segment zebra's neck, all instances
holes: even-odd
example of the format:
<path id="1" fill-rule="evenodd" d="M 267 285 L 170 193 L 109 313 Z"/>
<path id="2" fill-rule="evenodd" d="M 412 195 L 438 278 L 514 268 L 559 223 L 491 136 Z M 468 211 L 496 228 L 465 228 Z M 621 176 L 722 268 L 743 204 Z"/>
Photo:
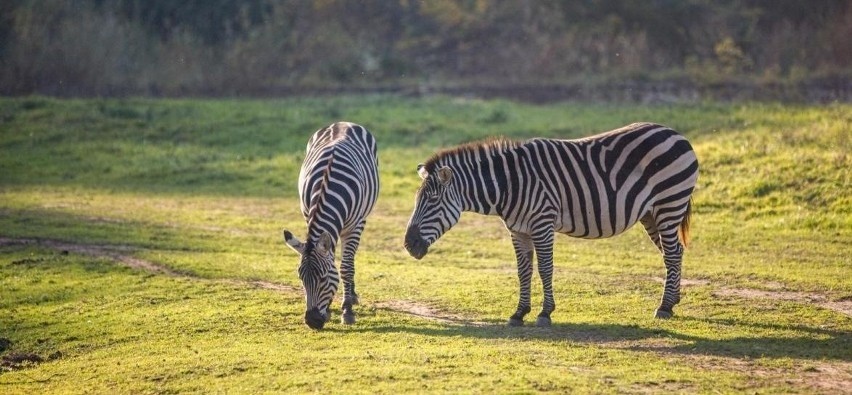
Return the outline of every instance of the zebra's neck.
<path id="1" fill-rule="evenodd" d="M 339 238 L 339 230 L 335 229 L 332 227 L 325 227 L 318 223 L 308 223 L 308 229 L 307 240 L 316 243 L 320 238 L 323 233 L 328 232 L 330 235 L 334 245 L 336 245 Z"/>
<path id="2" fill-rule="evenodd" d="M 435 160 L 435 168 L 446 166 L 453 170 L 454 180 L 451 186 L 451 192 L 459 198 L 463 211 L 474 212 L 487 215 L 500 215 L 505 202 L 505 191 L 512 179 L 511 172 L 518 172 L 523 165 L 522 161 L 519 156 L 512 153 L 520 147 L 519 143 L 509 141 L 500 140 L 479 144 L 472 144 L 461 149 L 457 149 L 451 152 L 446 152 Z"/>

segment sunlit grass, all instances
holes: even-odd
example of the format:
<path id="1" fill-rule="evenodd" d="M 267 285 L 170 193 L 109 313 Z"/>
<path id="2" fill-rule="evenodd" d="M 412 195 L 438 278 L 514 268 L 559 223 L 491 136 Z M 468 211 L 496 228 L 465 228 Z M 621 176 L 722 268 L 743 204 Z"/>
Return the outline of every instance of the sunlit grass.
<path id="1" fill-rule="evenodd" d="M 0 367 L 0 392 L 345 392 L 665 392 L 836 392 L 850 382 L 852 318 L 808 299 L 736 298 L 718 292 L 729 288 L 801 293 L 839 304 L 852 298 L 852 251 L 851 108 L 847 105 L 816 106 L 744 105 L 623 106 L 568 104 L 542 106 L 438 97 L 422 99 L 372 96 L 294 100 L 104 100 L 0 99 L 0 238 L 45 239 L 107 248 L 172 269 L 177 275 L 154 274 L 121 266 L 114 259 L 56 250 L 37 244 L 0 246 L 0 337 L 12 343 L 0 356 L 33 353 L 46 361 L 19 369 Z M 440 147 L 493 135 L 578 137 L 640 120 L 663 122 L 685 133 L 695 147 L 701 166 L 693 220 L 693 242 L 684 263 L 684 298 L 671 321 L 650 318 L 662 292 L 663 262 L 639 228 L 612 239 L 593 241 L 556 237 L 554 287 L 557 303 L 553 329 L 504 327 L 517 302 L 517 276 L 508 235 L 497 218 L 468 214 L 418 262 L 400 247 L 418 180 L 414 168 Z M 306 140 L 315 129 L 340 119 L 363 123 L 378 137 L 382 188 L 378 206 L 369 220 L 357 259 L 356 279 L 361 300 L 357 324 L 346 328 L 334 319 L 322 332 L 311 331 L 301 322 L 304 306 L 296 273 L 297 257 L 280 242 L 282 227 L 304 235 L 295 186 Z M 389 307 L 396 300 L 427 307 L 457 321 L 443 322 Z M 296 288 L 273 290 L 258 287 L 256 279 Z M 537 278 L 533 287 L 534 304 L 542 300 Z"/>

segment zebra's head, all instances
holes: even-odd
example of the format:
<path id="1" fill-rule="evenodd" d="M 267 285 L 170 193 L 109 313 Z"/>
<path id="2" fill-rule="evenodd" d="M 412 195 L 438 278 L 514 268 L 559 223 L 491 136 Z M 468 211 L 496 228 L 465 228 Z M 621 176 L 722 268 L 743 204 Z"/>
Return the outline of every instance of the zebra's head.
<path id="1" fill-rule="evenodd" d="M 446 166 L 429 173 L 424 165 L 420 163 L 417 170 L 423 181 L 415 196 L 415 207 L 408 224 L 405 240 L 405 247 L 410 254 L 417 259 L 421 259 L 428 251 L 429 246 L 439 239 L 442 235 L 458 222 L 462 209 L 461 201 L 455 188 L 452 188 L 454 177 L 453 170 Z"/>
<path id="2" fill-rule="evenodd" d="M 339 276 L 334 261 L 334 242 L 331 235 L 325 231 L 316 241 L 307 240 L 304 244 L 288 231 L 284 229 L 283 234 L 285 242 L 302 257 L 298 270 L 305 292 L 306 304 L 305 322 L 311 329 L 322 329 L 330 316 L 329 307 L 337 291 Z"/>

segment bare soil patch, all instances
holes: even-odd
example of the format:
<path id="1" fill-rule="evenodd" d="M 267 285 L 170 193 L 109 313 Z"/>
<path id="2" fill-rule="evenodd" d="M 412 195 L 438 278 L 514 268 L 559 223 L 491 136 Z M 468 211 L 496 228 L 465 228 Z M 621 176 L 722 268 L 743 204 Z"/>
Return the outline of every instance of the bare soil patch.
<path id="1" fill-rule="evenodd" d="M 681 285 L 684 286 L 702 286 L 711 284 L 709 280 L 701 279 L 682 279 L 681 281 Z"/>
<path id="2" fill-rule="evenodd" d="M 297 287 L 267 281 L 259 280 L 254 280 L 246 282 L 236 281 L 238 283 L 246 283 L 254 286 L 258 288 L 279 292 L 290 293 L 298 293 L 303 291 Z"/>
<path id="3" fill-rule="evenodd" d="M 405 300 L 391 300 L 389 301 L 378 302 L 374 304 L 376 308 L 390 310 L 415 316 L 432 321 L 444 323 L 472 325 L 479 326 L 486 325 L 488 323 L 477 321 L 469 320 L 459 315 L 441 311 L 433 306 L 413 301 Z"/>
<path id="4" fill-rule="evenodd" d="M 681 278 L 681 286 L 684 287 L 701 286 L 710 285 L 710 281 L 705 279 L 695 279 Z M 664 284 L 666 278 L 653 277 L 652 279 L 660 284 Z"/>
<path id="5" fill-rule="evenodd" d="M 677 359 L 672 359 L 673 363 L 684 363 L 684 358 L 688 359 L 690 364 L 698 369 L 716 371 L 733 371 L 740 372 L 757 381 L 753 384 L 759 388 L 763 382 L 783 383 L 790 386 L 791 390 L 796 391 L 807 389 L 816 393 L 837 394 L 852 394 L 852 363 L 840 361 L 831 362 L 815 361 L 796 362 L 793 367 L 772 367 L 764 365 L 757 360 L 728 357 L 697 355 L 679 355 Z"/>
<path id="6" fill-rule="evenodd" d="M 825 295 L 815 293 L 775 290 L 761 290 L 738 288 L 721 288 L 713 292 L 713 295 L 724 297 L 735 297 L 747 299 L 769 299 L 800 302 L 815 305 L 844 314 L 848 316 L 852 316 L 852 300 L 831 300 Z"/>
<path id="7" fill-rule="evenodd" d="M 768 282 L 765 285 L 768 290 L 761 290 L 745 288 L 721 287 L 711 292 L 714 296 L 725 297 L 733 297 L 747 299 L 769 299 L 791 301 L 815 305 L 830 310 L 835 311 L 848 316 L 852 316 L 852 299 L 847 299 L 833 300 L 827 296 L 822 294 L 810 292 L 789 291 L 784 290 L 785 286 L 777 282 Z M 709 280 L 701 279 L 681 279 L 681 285 L 685 287 L 714 285 Z M 655 281 L 662 283 L 665 279 L 655 278 Z"/>
<path id="8" fill-rule="evenodd" d="M 19 370 L 34 365 L 39 364 L 45 360 L 38 355 L 30 353 L 11 353 L 13 354 L 6 355 L 0 358 L 0 367 L 4 370 Z"/>

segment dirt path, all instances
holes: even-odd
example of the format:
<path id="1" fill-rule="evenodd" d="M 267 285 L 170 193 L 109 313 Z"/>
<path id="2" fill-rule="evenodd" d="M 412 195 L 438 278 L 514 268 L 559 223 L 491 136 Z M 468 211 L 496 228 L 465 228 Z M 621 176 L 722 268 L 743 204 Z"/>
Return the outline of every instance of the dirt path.
<path id="1" fill-rule="evenodd" d="M 814 293 L 790 291 L 779 290 L 775 291 L 735 288 L 726 288 L 724 287 L 712 292 L 716 296 L 741 298 L 748 299 L 768 299 L 786 301 L 793 301 L 801 303 L 817 305 L 823 308 L 835 311 L 846 315 L 852 317 L 852 300 L 831 300 L 824 295 Z"/>
<path id="2" fill-rule="evenodd" d="M 210 280 L 187 273 L 176 271 L 164 265 L 134 257 L 130 254 L 137 250 L 127 246 L 99 244 L 79 244 L 47 239 L 26 238 L 22 239 L 0 238 L 0 246 L 21 245 L 28 245 L 44 247 L 66 253 L 73 253 L 100 258 L 108 258 L 122 265 L 136 269 L 167 276 L 224 282 L 230 284 L 249 286 L 284 293 L 302 293 L 300 288 L 283 284 L 260 280 L 242 280 L 230 279 Z M 480 325 L 485 323 L 466 320 L 460 316 L 438 310 L 430 306 L 416 302 L 401 300 L 394 300 L 375 303 L 376 308 L 391 310 L 397 312 L 416 316 L 425 319 L 445 323 Z"/>
<path id="3" fill-rule="evenodd" d="M 286 293 L 301 293 L 301 288 L 262 280 L 216 279 L 210 279 L 197 276 L 190 273 L 176 271 L 164 265 L 134 257 L 130 253 L 138 250 L 127 246 L 98 244 L 78 244 L 46 239 L 22 239 L 0 238 L 0 246 L 21 245 L 31 245 L 44 247 L 59 251 L 64 254 L 73 253 L 100 258 L 107 258 L 128 267 L 153 273 L 175 277 L 190 278 L 196 280 L 204 280 L 237 285 L 248 286 Z"/>
<path id="4" fill-rule="evenodd" d="M 391 310 L 397 312 L 403 313 L 425 319 L 442 323 L 471 325 L 476 326 L 483 326 L 489 324 L 481 321 L 473 321 L 466 319 L 462 316 L 446 312 L 425 304 L 413 301 L 403 300 L 392 300 L 388 301 L 378 302 L 374 304 L 376 308 Z"/>
<path id="5" fill-rule="evenodd" d="M 138 250 L 128 246 L 99 244 L 79 244 L 47 239 L 25 238 L 0 238 L 0 246 L 19 245 L 32 245 L 45 247 L 65 253 L 71 252 L 101 258 L 108 258 L 128 267 L 153 273 L 176 277 L 208 280 L 253 287 L 287 293 L 302 293 L 301 288 L 262 280 L 214 279 L 207 279 L 187 273 L 176 271 L 164 265 L 134 257 L 130 254 Z M 767 299 L 799 302 L 818 306 L 852 317 L 852 300 L 832 300 L 823 294 L 782 290 L 783 284 L 768 284 L 780 289 L 774 290 L 762 290 L 727 287 L 720 287 L 713 291 L 715 296 L 749 299 Z M 376 303 L 377 308 L 392 310 L 430 320 L 445 323 L 457 323 L 475 325 L 481 325 L 485 323 L 466 320 L 464 317 L 443 311 L 421 303 L 403 300 L 394 300 Z M 685 287 L 702 286 L 711 285 L 710 281 L 702 279 L 685 279 L 680 282 Z M 655 281 L 662 282 L 661 278 Z"/>
<path id="6" fill-rule="evenodd" d="M 770 283 L 766 285 L 774 290 L 761 290 L 746 288 L 724 287 L 719 287 L 711 292 L 715 296 L 732 298 L 753 299 L 768 299 L 786 301 L 791 301 L 814 305 L 837 312 L 852 317 L 852 300 L 845 299 L 839 300 L 832 300 L 825 295 L 817 293 L 810 292 L 788 291 L 783 289 L 785 285 L 778 283 Z M 692 280 L 684 279 L 680 282 L 683 287 L 702 286 L 711 285 L 710 281 L 702 279 L 696 279 Z M 656 281 L 662 283 L 663 279 L 655 278 Z"/>

